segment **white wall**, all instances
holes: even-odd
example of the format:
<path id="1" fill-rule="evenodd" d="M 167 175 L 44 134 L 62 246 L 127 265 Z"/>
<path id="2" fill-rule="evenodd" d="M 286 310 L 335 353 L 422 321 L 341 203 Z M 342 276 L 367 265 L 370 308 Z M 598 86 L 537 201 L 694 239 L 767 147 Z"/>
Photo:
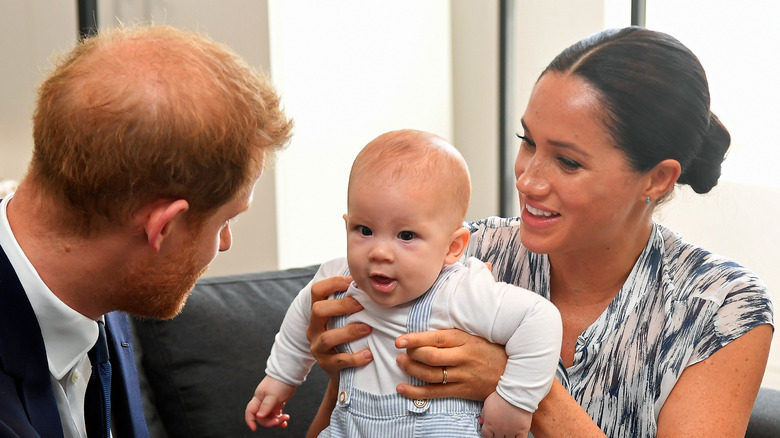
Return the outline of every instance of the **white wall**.
<path id="1" fill-rule="evenodd" d="M 23 176 L 32 151 L 32 127 L 31 118 L 37 86 L 48 70 L 49 60 L 53 54 L 72 45 L 77 39 L 76 10 L 75 2 L 50 2 L 46 0 L 30 0 L 24 1 L 0 0 L 0 69 L 2 76 L 0 83 L 0 179 L 10 179 L 19 180 Z"/>
<path id="2" fill-rule="evenodd" d="M 452 24 L 453 129 L 453 143 L 460 151 L 469 165 L 473 193 L 466 219 L 473 220 L 498 215 L 499 195 L 499 83 L 499 3 L 494 1 L 453 0 L 451 4 Z"/>
<path id="3" fill-rule="evenodd" d="M 648 27 L 672 34 L 695 53 L 706 70 L 711 92 L 712 108 L 731 133 L 732 139 L 729 157 L 724 166 L 724 176 L 741 181 L 766 185 L 780 186 L 780 174 L 776 170 L 776 164 L 780 158 L 775 132 L 772 128 L 780 115 L 776 105 L 780 97 L 780 84 L 777 80 L 777 73 L 780 68 L 780 58 L 777 54 L 777 44 L 780 39 L 780 27 L 776 24 L 780 13 L 780 2 L 769 0 L 738 2 L 727 0 L 653 0 L 648 2 L 647 13 Z M 697 26 L 689 25 L 694 20 Z"/>
<path id="4" fill-rule="evenodd" d="M 279 159 L 276 170 L 277 215 L 280 268 L 318 263 L 345 254 L 345 234 L 342 216 L 346 211 L 346 190 L 349 170 L 356 154 L 369 140 L 386 131 L 402 128 L 412 128 L 430 131 L 452 140 L 452 90 L 449 1 L 441 0 L 420 2 L 415 0 L 371 2 L 352 0 L 322 2 L 295 0 L 269 0 L 269 11 L 271 27 L 271 72 L 281 92 L 286 109 L 295 119 L 295 133 L 290 147 Z"/>

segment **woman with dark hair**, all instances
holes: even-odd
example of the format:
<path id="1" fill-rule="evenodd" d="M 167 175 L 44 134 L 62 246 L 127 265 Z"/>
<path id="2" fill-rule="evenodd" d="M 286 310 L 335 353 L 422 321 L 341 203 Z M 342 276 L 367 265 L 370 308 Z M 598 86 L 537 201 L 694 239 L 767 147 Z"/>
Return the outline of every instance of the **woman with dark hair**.
<path id="1" fill-rule="evenodd" d="M 743 436 L 767 361 L 773 329 L 773 310 L 766 287 L 755 274 L 731 261 L 690 244 L 652 219 L 653 209 L 669 197 L 676 184 L 690 185 L 695 192 L 706 193 L 716 185 L 731 137 L 711 110 L 706 75 L 696 56 L 677 40 L 662 33 L 634 27 L 605 31 L 577 43 L 559 54 L 538 78 L 522 120 L 521 144 L 515 166 L 522 216 L 515 218 L 490 218 L 470 224 L 471 241 L 467 254 L 492 264 L 495 278 L 530 289 L 552 300 L 562 315 L 564 332 L 557 381 L 534 415 L 532 429 L 534 437 L 591 436 L 631 437 L 676 436 Z M 432 384 L 419 387 L 400 385 L 397 391 L 413 399 L 453 396 L 481 400 L 494 389 L 506 359 L 501 347 L 455 330 L 401 335 L 395 345 L 406 350 L 397 361 L 406 372 Z M 363 335 L 370 328 L 359 325 L 326 331 L 326 318 L 360 309 L 353 301 L 326 300 L 314 303 L 309 334 L 318 363 L 334 377 L 340 368 L 363 365 L 371 359 L 369 353 L 335 354 L 332 346 Z M 348 279 L 335 277 L 314 285 L 315 300 L 343 288 Z M 330 387 L 318 420 L 324 422 L 336 399 Z M 321 427 L 315 422 L 312 433 Z"/>

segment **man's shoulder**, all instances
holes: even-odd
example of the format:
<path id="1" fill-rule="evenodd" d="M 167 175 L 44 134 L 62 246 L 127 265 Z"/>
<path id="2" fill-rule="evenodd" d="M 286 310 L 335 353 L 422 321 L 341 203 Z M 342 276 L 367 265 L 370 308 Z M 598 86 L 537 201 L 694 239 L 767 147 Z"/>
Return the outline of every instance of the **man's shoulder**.
<path id="1" fill-rule="evenodd" d="M 35 430 L 27 416 L 27 409 L 19 394 L 18 380 L 8 374 L 0 366 L 0 405 L 3 409 L 0 409 L 0 436 L 36 437 L 41 436 L 38 431 Z M 35 411 L 42 411 L 39 409 L 32 409 Z M 56 405 L 54 411 L 56 414 Z"/>
<path id="2" fill-rule="evenodd" d="M 53 397 L 45 353 L 41 342 L 38 349 L 42 354 L 33 354 L 36 345 L 30 341 L 26 349 L 15 348 L 4 341 L 0 353 L 0 422 L 0 436 L 20 436 L 27 437 L 50 436 L 54 437 L 62 436 L 62 427 L 60 423 L 57 407 Z M 36 426 L 31 425 L 34 419 Z"/>

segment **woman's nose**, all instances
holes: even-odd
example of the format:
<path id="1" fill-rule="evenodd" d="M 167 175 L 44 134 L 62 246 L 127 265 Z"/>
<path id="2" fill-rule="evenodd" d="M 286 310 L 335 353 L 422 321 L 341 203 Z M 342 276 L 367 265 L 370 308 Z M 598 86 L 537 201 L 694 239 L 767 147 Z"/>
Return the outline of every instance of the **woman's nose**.
<path id="1" fill-rule="evenodd" d="M 537 159 L 535 156 L 522 159 L 519 155 L 515 165 L 516 187 L 519 193 L 539 196 L 544 194 L 548 191 L 550 186 L 545 163 Z"/>

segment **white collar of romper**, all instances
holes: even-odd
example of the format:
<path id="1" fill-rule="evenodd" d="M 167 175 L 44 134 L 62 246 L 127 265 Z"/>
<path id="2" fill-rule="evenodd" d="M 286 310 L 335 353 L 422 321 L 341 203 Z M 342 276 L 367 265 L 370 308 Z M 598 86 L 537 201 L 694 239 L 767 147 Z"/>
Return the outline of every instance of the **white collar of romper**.
<path id="1" fill-rule="evenodd" d="M 6 196 L 0 204 L 0 242 L 24 289 L 30 302 L 40 327 L 46 351 L 50 373 L 55 379 L 60 380 L 83 358 L 96 342 L 98 335 L 98 328 L 94 321 L 71 308 L 59 299 L 42 280 L 16 241 L 9 224 L 6 212 L 7 206 L 12 198 L 12 194 Z"/>

